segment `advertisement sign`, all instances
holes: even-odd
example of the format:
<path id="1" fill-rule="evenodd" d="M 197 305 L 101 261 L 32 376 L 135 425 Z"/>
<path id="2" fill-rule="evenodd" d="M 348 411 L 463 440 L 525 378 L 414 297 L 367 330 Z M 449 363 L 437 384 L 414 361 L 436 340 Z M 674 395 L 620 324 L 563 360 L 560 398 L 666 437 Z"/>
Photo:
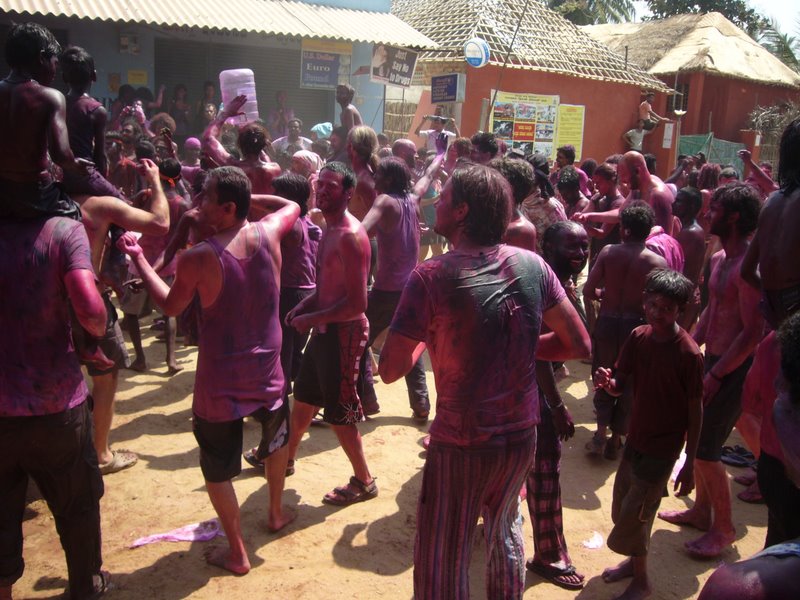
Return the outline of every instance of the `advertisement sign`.
<path id="1" fill-rule="evenodd" d="M 431 102 L 434 104 L 457 102 L 463 102 L 465 95 L 465 79 L 464 74 L 457 73 L 431 76 Z"/>
<path id="2" fill-rule="evenodd" d="M 576 161 L 580 161 L 582 154 L 582 147 L 585 113 L 585 106 L 579 105 L 571 105 L 563 104 L 559 106 L 556 128 L 557 133 L 555 146 L 556 148 L 567 145 L 574 145 L 576 156 Z"/>
<path id="3" fill-rule="evenodd" d="M 328 42 L 312 40 L 303 40 L 301 51 L 301 65 L 300 88 L 335 89 L 339 82 L 348 82 L 352 48 L 351 44 L 339 42 Z"/>
<path id="4" fill-rule="evenodd" d="M 538 151 L 553 159 L 555 152 L 556 127 L 560 96 L 498 92 L 490 116 L 490 129 L 498 139 L 503 139 L 510 148 L 518 149 L 528 154 Z"/>
<path id="5" fill-rule="evenodd" d="M 393 85 L 408 88 L 411 84 L 415 69 L 417 57 L 417 52 L 402 48 L 395 47 L 382 44 L 373 45 L 373 50 L 370 74 L 370 81 L 387 85 Z"/>

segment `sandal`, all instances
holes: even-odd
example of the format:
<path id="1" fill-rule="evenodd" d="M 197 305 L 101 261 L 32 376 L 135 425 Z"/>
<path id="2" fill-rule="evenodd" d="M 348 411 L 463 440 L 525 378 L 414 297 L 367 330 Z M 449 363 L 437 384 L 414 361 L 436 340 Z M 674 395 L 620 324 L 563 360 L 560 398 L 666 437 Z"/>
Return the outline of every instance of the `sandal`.
<path id="1" fill-rule="evenodd" d="M 605 437 L 601 437 L 596 434 L 585 444 L 585 449 L 589 455 L 599 456 L 599 455 L 603 454 L 606 445 L 606 441 Z"/>
<path id="2" fill-rule="evenodd" d="M 116 587 L 111 584 L 110 572 L 102 570 L 99 573 L 93 576 L 93 580 L 94 586 L 92 595 L 88 597 L 92 600 L 98 599 L 108 591 Z"/>
<path id="3" fill-rule="evenodd" d="M 584 575 L 577 573 L 573 564 L 562 568 L 552 565 L 548 565 L 530 560 L 526 564 L 527 569 L 554 584 L 565 589 L 572 590 L 578 590 L 584 588 Z M 579 577 L 580 581 L 576 582 L 569 580 L 571 576 Z"/>
<path id="4" fill-rule="evenodd" d="M 623 445 L 621 439 L 617 438 L 615 439 L 613 436 L 608 438 L 604 446 L 603 455 L 605 459 L 610 460 L 617 460 L 619 452 Z"/>
<path id="5" fill-rule="evenodd" d="M 376 498 L 378 494 L 378 490 L 375 478 L 368 484 L 366 484 L 354 476 L 352 476 L 349 481 L 348 485 L 336 488 L 324 496 L 323 501 L 325 503 L 337 506 L 346 506 Z"/>
<path id="6" fill-rule="evenodd" d="M 112 450 L 112 459 L 107 463 L 98 465 L 101 475 L 107 475 L 118 472 L 133 466 L 138 462 L 138 456 L 132 452 L 124 450 Z"/>
<path id="7" fill-rule="evenodd" d="M 264 470 L 264 465 L 263 461 L 259 459 L 256 455 L 257 450 L 255 448 L 251 448 L 243 453 L 243 457 L 246 462 L 253 467 Z"/>

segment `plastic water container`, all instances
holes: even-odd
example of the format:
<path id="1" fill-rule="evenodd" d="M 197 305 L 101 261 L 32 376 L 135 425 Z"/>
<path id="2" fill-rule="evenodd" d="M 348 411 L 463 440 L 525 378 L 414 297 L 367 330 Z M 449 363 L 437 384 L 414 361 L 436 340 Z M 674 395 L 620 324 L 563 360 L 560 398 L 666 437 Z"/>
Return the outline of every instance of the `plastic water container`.
<path id="1" fill-rule="evenodd" d="M 223 104 L 226 106 L 236 97 L 240 95 L 247 95 L 247 101 L 244 105 L 241 110 L 244 114 L 236 118 L 228 119 L 228 121 L 241 125 L 252 122 L 260 118 L 259 116 L 254 75 L 253 71 L 249 69 L 233 69 L 220 72 L 219 78 Z"/>

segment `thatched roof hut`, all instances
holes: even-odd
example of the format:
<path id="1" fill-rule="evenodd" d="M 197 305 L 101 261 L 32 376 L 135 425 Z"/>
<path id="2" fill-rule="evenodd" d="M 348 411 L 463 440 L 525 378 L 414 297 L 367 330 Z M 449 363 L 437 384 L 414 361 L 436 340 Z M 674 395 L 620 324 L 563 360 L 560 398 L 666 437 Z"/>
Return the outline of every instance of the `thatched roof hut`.
<path id="1" fill-rule="evenodd" d="M 800 88 L 800 75 L 788 67 L 720 13 L 679 15 L 666 19 L 632 23 L 587 26 L 580 28 L 599 42 L 606 45 L 621 55 L 627 54 L 629 59 L 655 76 L 669 79 L 677 73 L 704 72 L 718 76 L 751 81 L 763 84 L 796 89 Z"/>
<path id="2" fill-rule="evenodd" d="M 544 5 L 540 0 L 530 0 L 525 11 L 525 0 L 393 0 L 392 13 L 437 43 L 437 50 L 424 52 L 420 57 L 421 62 L 463 62 L 463 44 L 469 39 L 477 36 L 486 41 L 491 49 L 490 65 L 502 65 L 514 39 L 509 58 L 509 67 L 568 75 L 576 77 L 635 85 L 665 91 L 668 87 L 637 66 L 632 64 Z M 521 17 L 521 23 L 515 39 L 513 38 Z"/>

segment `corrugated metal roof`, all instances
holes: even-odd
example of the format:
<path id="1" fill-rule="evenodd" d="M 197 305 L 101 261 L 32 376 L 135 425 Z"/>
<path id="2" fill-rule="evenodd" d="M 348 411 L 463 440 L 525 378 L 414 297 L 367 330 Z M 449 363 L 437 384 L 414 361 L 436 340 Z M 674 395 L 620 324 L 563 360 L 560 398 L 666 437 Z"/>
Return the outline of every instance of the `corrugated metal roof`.
<path id="1" fill-rule="evenodd" d="M 275 34 L 301 38 L 331 39 L 352 42 L 378 43 L 424 49 L 437 48 L 435 43 L 392 14 L 308 4 L 289 0 L 41 0 L 0 0 L 0 10 L 17 14 L 58 16 L 116 22 Z"/>

